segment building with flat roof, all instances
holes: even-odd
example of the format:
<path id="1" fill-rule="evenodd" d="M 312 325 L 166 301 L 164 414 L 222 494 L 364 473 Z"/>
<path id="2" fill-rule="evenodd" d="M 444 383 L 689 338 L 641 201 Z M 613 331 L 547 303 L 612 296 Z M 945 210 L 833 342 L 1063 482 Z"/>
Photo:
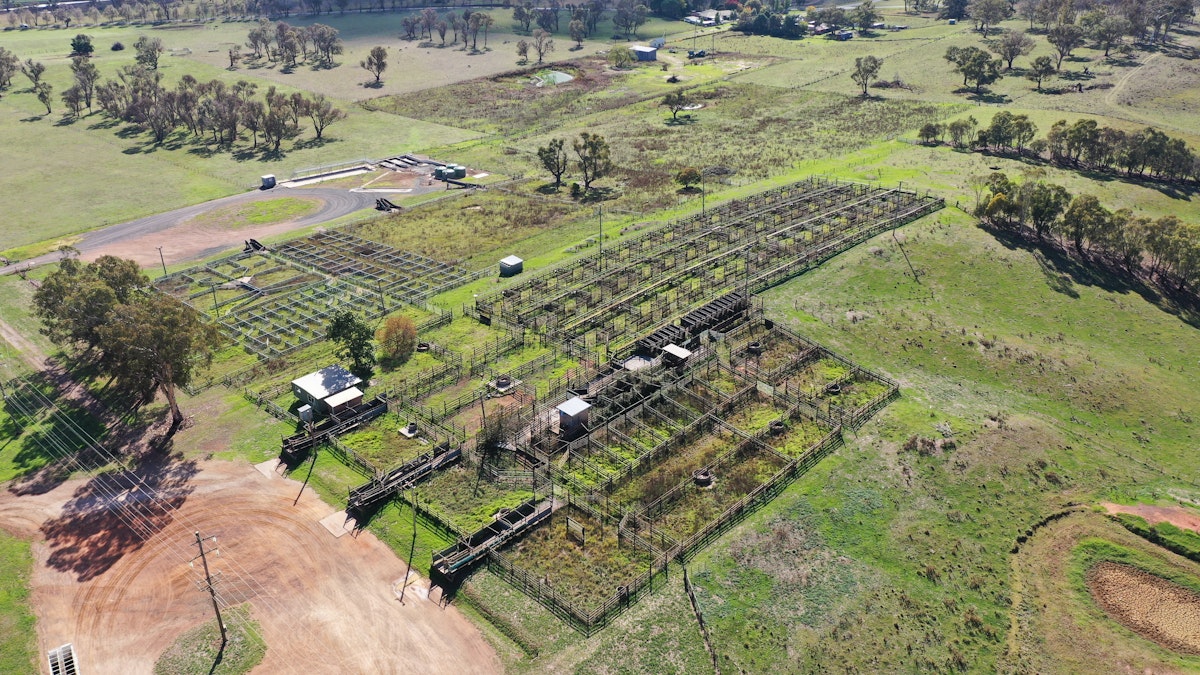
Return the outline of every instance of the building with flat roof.
<path id="1" fill-rule="evenodd" d="M 339 365 L 332 365 L 317 371 L 306 375 L 291 382 L 293 393 L 299 400 L 312 406 L 316 412 L 324 414 L 335 411 L 332 407 L 337 406 L 336 412 L 362 403 L 363 392 L 357 388 L 363 380 Z M 333 399 L 333 405 L 329 402 Z"/>

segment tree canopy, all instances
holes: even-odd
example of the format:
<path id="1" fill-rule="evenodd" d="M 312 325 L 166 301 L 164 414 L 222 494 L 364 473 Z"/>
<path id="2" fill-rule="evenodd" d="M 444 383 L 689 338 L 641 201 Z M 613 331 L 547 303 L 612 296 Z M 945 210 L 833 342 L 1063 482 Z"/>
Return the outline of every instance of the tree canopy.
<path id="1" fill-rule="evenodd" d="M 187 385 L 196 369 L 209 363 L 222 340 L 217 327 L 204 321 L 199 313 L 175 299 L 150 289 L 148 280 L 133 261 L 109 256 L 104 256 L 86 265 L 73 258 L 64 259 L 57 270 L 49 274 L 33 296 L 33 307 L 42 324 L 41 332 L 56 344 L 93 358 L 101 372 L 113 378 L 121 389 L 149 401 L 155 388 L 161 391 L 169 403 L 174 430 L 183 419 L 175 394 L 175 388 Z"/>
<path id="2" fill-rule="evenodd" d="M 340 358 L 347 359 L 352 362 L 351 370 L 364 379 L 369 378 L 376 360 L 372 339 L 374 332 L 364 320 L 350 310 L 343 310 L 334 314 L 327 328 L 327 338 L 337 343 L 339 347 L 337 353 Z"/>

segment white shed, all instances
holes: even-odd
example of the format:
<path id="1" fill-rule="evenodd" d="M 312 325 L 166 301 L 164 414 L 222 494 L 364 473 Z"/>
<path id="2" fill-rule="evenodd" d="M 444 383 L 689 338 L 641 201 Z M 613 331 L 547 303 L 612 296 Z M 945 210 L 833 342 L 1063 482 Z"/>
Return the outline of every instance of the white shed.
<path id="1" fill-rule="evenodd" d="M 579 397 L 574 397 L 556 407 L 560 415 L 560 437 L 566 440 L 573 440 L 585 434 L 588 420 L 588 411 L 591 405 Z"/>
<path id="2" fill-rule="evenodd" d="M 519 274 L 523 271 L 523 259 L 515 255 L 511 255 L 499 261 L 500 277 L 510 277 Z"/>

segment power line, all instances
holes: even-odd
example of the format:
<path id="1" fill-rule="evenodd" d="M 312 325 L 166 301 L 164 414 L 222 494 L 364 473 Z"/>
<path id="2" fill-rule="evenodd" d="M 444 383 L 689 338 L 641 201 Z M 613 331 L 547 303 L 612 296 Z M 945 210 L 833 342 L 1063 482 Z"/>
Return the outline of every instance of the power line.
<path id="1" fill-rule="evenodd" d="M 164 500 L 155 487 L 148 485 L 143 477 L 129 468 L 126 462 L 102 446 L 25 377 L 19 377 L 20 383 L 6 398 L 22 415 L 35 419 L 42 411 L 50 410 L 49 417 L 56 416 L 65 423 L 61 428 L 54 426 L 48 427 L 42 435 L 33 439 L 49 455 L 66 462 L 74 470 L 89 471 L 78 455 L 79 444 L 111 463 L 122 468 L 125 476 L 145 499 L 122 500 L 118 492 L 104 480 L 93 480 L 93 489 L 104 498 L 110 507 L 109 511 L 146 544 L 159 531 L 143 522 L 157 516 L 152 509 L 157 506 L 158 514 L 188 525 L 190 520 L 179 515 L 179 509 Z M 257 602 L 281 616 L 283 612 L 261 583 L 251 575 L 236 558 L 227 556 L 225 560 L 232 576 L 246 591 L 246 597 L 254 597 Z M 165 539 L 160 542 L 161 546 L 176 554 L 182 562 L 189 560 L 190 554 L 176 541 Z M 245 622 L 239 627 L 265 642 L 249 623 Z M 220 592 L 215 595 L 228 610 L 230 604 Z M 300 638 L 294 624 L 291 631 L 283 633 L 289 637 Z M 18 394 L 22 388 L 32 400 L 25 400 Z M 24 431 L 26 427 L 14 418 L 14 423 Z M 308 629 L 308 637 L 315 638 L 314 634 Z"/>

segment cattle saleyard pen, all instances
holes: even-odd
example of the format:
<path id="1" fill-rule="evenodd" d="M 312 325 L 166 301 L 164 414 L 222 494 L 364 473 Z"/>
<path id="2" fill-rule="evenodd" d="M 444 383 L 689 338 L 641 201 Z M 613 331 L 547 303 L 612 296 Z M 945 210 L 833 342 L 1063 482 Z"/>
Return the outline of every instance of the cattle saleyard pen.
<path id="1" fill-rule="evenodd" d="M 550 335 L 563 344 L 594 351 L 601 360 L 628 356 L 638 339 L 718 297 L 739 289 L 748 295 L 784 281 L 881 232 L 894 228 L 941 208 L 942 201 L 907 191 L 816 178 L 811 179 L 730 203 L 622 241 L 493 294 L 478 298 L 473 309 L 481 320 L 519 326 Z"/>
<path id="2" fill-rule="evenodd" d="M 451 589 L 483 564 L 586 634 L 599 629 L 668 573 L 671 561 L 685 561 L 842 444 L 842 430 L 858 427 L 898 394 L 897 384 L 765 319 L 755 293 L 784 281 L 881 232 L 941 209 L 941 200 L 901 190 L 813 177 L 643 232 L 478 297 L 458 318 L 428 302 L 434 295 L 483 276 L 345 233 L 323 233 L 168 276 L 160 284 L 219 321 L 247 350 L 289 372 L 285 356 L 320 339 L 332 310 L 350 308 L 372 319 L 405 306 L 417 311 L 424 368 L 376 387 L 374 402 L 283 441 L 282 455 L 293 466 L 311 452 L 327 449 L 366 479 L 349 491 L 347 510 L 363 523 L 392 498 L 411 504 L 425 526 L 451 544 L 433 557 L 434 579 Z M 277 416 L 289 420 L 286 385 L 280 375 L 248 396 Z M 577 398 L 587 410 L 586 422 L 568 432 L 559 406 Z M 205 292 L 217 297 L 213 307 L 204 307 Z M 254 281 L 265 276 L 274 285 L 261 287 Z"/>

